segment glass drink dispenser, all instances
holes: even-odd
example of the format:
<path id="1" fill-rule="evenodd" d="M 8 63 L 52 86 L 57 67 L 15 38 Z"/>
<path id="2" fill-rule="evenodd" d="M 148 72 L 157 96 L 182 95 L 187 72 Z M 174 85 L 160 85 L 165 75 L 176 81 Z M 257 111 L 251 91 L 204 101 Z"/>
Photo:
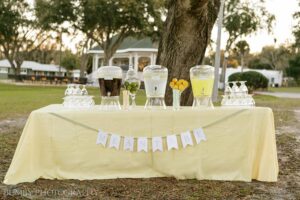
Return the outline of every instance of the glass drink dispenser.
<path id="1" fill-rule="evenodd" d="M 121 108 L 119 100 L 121 86 L 122 80 L 122 70 L 120 67 L 114 66 L 103 66 L 98 69 L 97 74 L 100 88 L 101 96 L 101 109 L 104 110 L 120 110 Z"/>
<path id="2" fill-rule="evenodd" d="M 194 98 L 193 103 L 193 108 L 209 107 L 213 107 L 212 99 L 212 95 L 214 82 L 214 68 L 210 66 L 206 65 L 199 65 L 192 67 L 190 70 L 190 76 L 193 94 Z"/>
<path id="3" fill-rule="evenodd" d="M 168 74 L 168 69 L 165 67 L 158 65 L 149 65 L 144 68 L 143 73 L 144 80 L 147 99 L 145 106 L 145 109 L 159 108 L 166 109 L 165 101 L 164 98 L 166 89 Z"/>

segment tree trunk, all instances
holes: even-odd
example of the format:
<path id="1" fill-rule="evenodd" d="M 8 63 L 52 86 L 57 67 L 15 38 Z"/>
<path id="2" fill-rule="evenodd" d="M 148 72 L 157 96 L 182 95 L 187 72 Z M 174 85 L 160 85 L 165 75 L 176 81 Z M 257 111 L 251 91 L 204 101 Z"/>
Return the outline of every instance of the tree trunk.
<path id="1" fill-rule="evenodd" d="M 110 50 L 107 50 L 105 51 L 104 52 L 103 65 L 106 66 L 110 65 L 109 64 L 109 60 L 112 58 L 113 54 L 113 52 L 112 54 Z"/>
<path id="2" fill-rule="evenodd" d="M 80 78 L 85 78 L 85 73 L 88 60 L 88 54 L 83 54 L 81 55 L 80 64 Z"/>
<path id="3" fill-rule="evenodd" d="M 241 72 L 245 71 L 244 70 L 244 63 L 245 65 L 244 60 L 244 55 L 241 55 Z"/>
<path id="4" fill-rule="evenodd" d="M 22 81 L 21 74 L 21 66 L 19 66 L 17 65 L 14 71 L 15 79 L 16 82 L 21 82 Z"/>
<path id="5" fill-rule="evenodd" d="M 167 18 L 165 22 L 160 43 L 158 52 L 157 63 L 168 68 L 168 82 L 173 78 L 180 78 L 189 80 L 189 71 L 191 67 L 201 63 L 204 57 L 206 48 L 210 40 L 211 31 L 217 17 L 220 4 L 220 0 L 169 0 L 167 7 L 168 11 Z M 182 105 L 191 105 L 193 98 L 190 86 L 182 95 Z M 166 96 L 166 104 L 171 106 L 172 100 L 172 89 L 167 85 Z"/>
<path id="6" fill-rule="evenodd" d="M 8 57 L 7 55 L 6 57 L 10 64 L 12 69 L 14 70 L 14 78 L 16 82 L 20 82 L 21 80 L 20 73 L 21 75 L 21 66 L 22 62 L 21 64 L 17 62 L 16 62 Z"/>
<path id="7" fill-rule="evenodd" d="M 20 82 L 22 81 L 21 74 L 21 66 L 23 62 L 24 59 L 20 56 L 16 56 L 15 63 L 16 61 L 15 76 L 15 80 L 16 82 Z"/>

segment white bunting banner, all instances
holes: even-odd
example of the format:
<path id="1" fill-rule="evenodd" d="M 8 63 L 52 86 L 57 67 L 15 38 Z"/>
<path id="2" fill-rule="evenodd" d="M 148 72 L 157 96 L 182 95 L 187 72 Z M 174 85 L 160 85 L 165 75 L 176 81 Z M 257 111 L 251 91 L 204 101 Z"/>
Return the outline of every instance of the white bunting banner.
<path id="1" fill-rule="evenodd" d="M 148 142 L 147 137 L 139 137 L 137 141 L 137 151 L 139 152 L 143 151 L 147 152 L 148 150 Z"/>
<path id="2" fill-rule="evenodd" d="M 112 148 L 116 148 L 118 150 L 119 149 L 121 137 L 119 135 L 111 134 L 110 142 L 109 147 Z"/>
<path id="3" fill-rule="evenodd" d="M 193 143 L 190 131 L 188 131 L 180 134 L 183 147 L 184 148 L 185 148 L 189 145 L 193 146 Z"/>
<path id="4" fill-rule="evenodd" d="M 136 151 L 139 152 L 148 152 L 148 148 L 152 148 L 152 152 L 162 152 L 167 150 L 169 151 L 173 149 L 179 149 L 179 144 L 177 137 L 180 137 L 182 145 L 180 148 L 186 148 L 190 145 L 191 146 L 198 144 L 202 141 L 206 141 L 206 136 L 202 128 L 198 128 L 193 130 L 193 134 L 191 130 L 188 130 L 179 134 L 170 135 L 162 137 L 163 136 L 148 137 L 150 138 L 144 137 L 140 137 L 122 136 L 118 134 L 111 133 L 107 133 L 99 129 L 96 144 L 98 145 L 100 144 L 108 148 L 114 148 L 118 150 L 122 150 L 132 152 Z M 192 138 L 194 134 L 196 143 L 195 144 Z M 164 147 L 163 144 L 165 141 L 168 147 Z M 138 148 L 135 150 L 135 142 Z M 123 145 L 121 145 L 121 140 Z"/>
<path id="5" fill-rule="evenodd" d="M 198 128 L 200 129 L 196 129 L 193 131 L 196 141 L 196 142 L 198 145 L 201 141 L 202 140 L 206 141 L 206 137 L 202 128 Z"/>
<path id="6" fill-rule="evenodd" d="M 134 138 L 132 137 L 125 136 L 124 139 L 124 150 L 126 151 L 127 150 L 132 152 L 134 148 Z"/>
<path id="7" fill-rule="evenodd" d="M 105 148 L 107 140 L 108 136 L 108 134 L 103 132 L 102 130 L 99 130 L 97 139 L 96 144 L 102 144 Z"/>
<path id="8" fill-rule="evenodd" d="M 167 144 L 168 150 L 170 150 L 174 148 L 174 149 L 178 149 L 178 144 L 176 135 L 169 135 L 171 136 L 167 136 Z"/>
<path id="9" fill-rule="evenodd" d="M 163 151 L 162 138 L 163 137 L 153 137 L 152 140 L 152 150 L 153 152 L 157 151 L 161 151 L 161 152 Z"/>

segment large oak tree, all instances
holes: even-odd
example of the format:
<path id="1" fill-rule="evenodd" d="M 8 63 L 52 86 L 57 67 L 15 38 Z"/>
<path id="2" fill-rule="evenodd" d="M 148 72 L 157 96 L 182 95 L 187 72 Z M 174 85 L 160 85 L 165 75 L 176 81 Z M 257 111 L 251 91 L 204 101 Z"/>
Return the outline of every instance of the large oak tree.
<path id="1" fill-rule="evenodd" d="M 160 42 L 157 63 L 167 67 L 169 71 L 168 80 L 174 77 L 181 78 L 189 80 L 189 71 L 191 67 L 201 63 L 204 57 L 206 48 L 210 40 L 211 32 L 219 11 L 220 4 L 220 0 L 168 0 L 166 3 L 166 7 L 168 11 L 166 20 L 163 27 L 161 40 Z M 190 86 L 183 94 L 182 104 L 191 105 L 193 97 Z M 169 86 L 167 87 L 166 96 L 166 102 L 169 106 L 172 101 L 172 92 Z"/>

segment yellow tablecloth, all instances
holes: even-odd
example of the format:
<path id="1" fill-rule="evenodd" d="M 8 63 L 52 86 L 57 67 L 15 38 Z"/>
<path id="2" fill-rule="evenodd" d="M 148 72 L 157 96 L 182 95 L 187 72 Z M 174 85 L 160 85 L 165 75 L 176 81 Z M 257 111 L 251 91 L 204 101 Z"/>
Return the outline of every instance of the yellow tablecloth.
<path id="1" fill-rule="evenodd" d="M 139 107 L 130 111 L 116 111 L 110 112 L 102 111 L 97 107 L 91 110 L 72 110 L 64 108 L 60 105 L 51 105 L 34 111 L 31 113 L 24 129 L 11 164 L 4 181 L 5 184 L 15 184 L 23 182 L 32 182 L 39 178 L 54 179 L 77 179 L 81 180 L 98 179 L 127 178 L 172 177 L 179 179 L 197 179 L 249 181 L 253 179 L 272 182 L 277 180 L 278 166 L 273 114 L 271 109 L 259 107 L 251 108 L 221 108 L 198 110 L 193 110 L 189 108 L 184 108 L 179 111 L 174 111 L 170 108 L 163 110 L 149 111 Z M 124 136 L 163 136 L 180 133 L 192 129 L 203 127 L 207 140 L 197 145 L 183 149 L 180 145 L 178 150 L 159 152 L 131 152 L 107 148 L 96 144 L 97 134 L 97 128 L 110 132 L 117 133 Z"/>

